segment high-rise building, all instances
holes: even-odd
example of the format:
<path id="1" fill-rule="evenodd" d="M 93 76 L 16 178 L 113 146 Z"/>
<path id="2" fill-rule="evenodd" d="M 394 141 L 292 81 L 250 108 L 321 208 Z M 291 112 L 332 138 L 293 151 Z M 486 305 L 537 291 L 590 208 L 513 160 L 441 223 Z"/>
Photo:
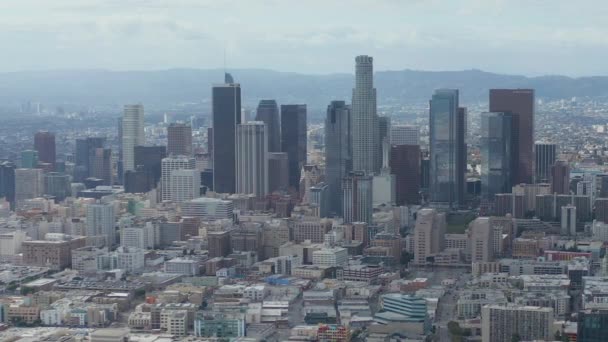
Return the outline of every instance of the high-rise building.
<path id="1" fill-rule="evenodd" d="M 183 216 L 200 218 L 203 221 L 211 221 L 225 219 L 232 219 L 234 209 L 234 205 L 232 201 L 218 199 L 214 198 L 201 197 L 182 203 L 181 210 Z"/>
<path id="2" fill-rule="evenodd" d="M 82 182 L 90 176 L 90 164 L 91 156 L 97 148 L 104 148 L 105 141 L 105 137 L 89 137 L 81 139 L 76 139 L 75 163 L 74 176 L 74 180 L 77 182 Z"/>
<path id="3" fill-rule="evenodd" d="M 495 194 L 500 193 L 507 193 L 511 191 L 512 185 L 512 170 L 514 166 L 511 152 L 514 145 L 512 141 L 512 126 L 513 122 L 511 113 L 501 113 L 488 112 L 482 113 L 481 122 L 481 137 L 480 141 L 481 167 L 481 191 L 485 199 L 492 200 Z"/>
<path id="4" fill-rule="evenodd" d="M 584 310 L 578 313 L 578 319 L 576 341 L 579 342 L 601 342 L 605 340 L 608 335 L 608 310 L 604 307 L 601 308 Z"/>
<path id="5" fill-rule="evenodd" d="M 287 190 L 289 186 L 288 163 L 288 157 L 287 153 L 281 152 L 272 152 L 268 154 L 268 192 L 271 193 L 281 190 Z"/>
<path id="6" fill-rule="evenodd" d="M 494 225 L 491 217 L 478 217 L 469 224 L 469 244 L 471 255 L 471 262 L 490 262 L 494 260 Z"/>
<path id="7" fill-rule="evenodd" d="M 11 207 L 14 211 L 15 205 L 15 171 L 16 167 L 13 163 L 5 161 L 0 163 L 0 198 L 5 198 L 11 205 Z"/>
<path id="8" fill-rule="evenodd" d="M 328 184 L 324 182 L 321 182 L 317 184 L 310 187 L 310 193 L 309 204 L 313 206 L 317 216 L 321 218 L 325 218 L 330 217 L 329 212 L 330 214 L 329 206 L 330 208 L 330 192 Z"/>
<path id="9" fill-rule="evenodd" d="M 111 149 L 107 148 L 94 148 L 89 156 L 90 159 L 89 164 L 89 177 L 93 177 L 95 178 L 102 179 L 104 185 L 113 185 L 112 160 L 112 153 Z"/>
<path id="10" fill-rule="evenodd" d="M 567 205 L 561 207 L 561 235 L 576 235 L 576 227 L 577 219 L 576 214 L 577 208 L 573 205 Z"/>
<path id="11" fill-rule="evenodd" d="M 275 100 L 261 100 L 258 105 L 255 120 L 264 122 L 267 128 L 268 142 L 268 152 L 281 152 L 281 143 L 280 124 L 279 109 Z"/>
<path id="12" fill-rule="evenodd" d="M 313 243 L 323 243 L 325 234 L 329 232 L 332 228 L 332 224 L 331 220 L 315 218 L 305 218 L 294 221 L 293 226 L 293 239 L 296 243 L 300 243 L 309 240 Z"/>
<path id="13" fill-rule="evenodd" d="M 208 245 L 208 252 L 209 258 L 224 257 L 231 253 L 231 240 L 229 231 L 215 231 L 207 233 Z"/>
<path id="14" fill-rule="evenodd" d="M 213 164 L 213 172 L 214 191 L 220 193 L 235 193 L 236 189 L 236 155 L 235 157 L 236 126 L 241 123 L 241 89 L 239 83 L 227 82 L 224 84 L 214 85 L 212 89 L 212 104 L 213 126 L 212 142 Z M 234 81 L 230 75 L 226 75 L 225 81 Z"/>
<path id="15" fill-rule="evenodd" d="M 356 56 L 355 79 L 355 86 L 353 90 L 352 103 L 352 116 L 351 120 L 352 134 L 352 150 L 353 170 L 371 174 L 379 170 L 380 167 L 377 155 L 380 149 L 379 132 L 379 120 L 377 115 L 376 98 L 376 90 L 373 85 L 373 58 L 365 55 Z"/>
<path id="16" fill-rule="evenodd" d="M 462 205 L 464 201 L 466 161 L 466 146 L 465 142 L 466 130 L 466 109 L 459 107 L 459 92 L 455 89 L 441 89 L 435 91 L 430 102 L 430 115 L 429 119 L 430 133 L 429 141 L 430 151 L 430 166 L 429 193 L 431 202 L 448 206 L 452 208 Z"/>
<path id="17" fill-rule="evenodd" d="M 359 222 L 372 223 L 373 205 L 373 177 L 368 175 L 362 171 L 353 171 L 343 178 L 342 188 L 343 190 L 343 214 L 345 223 Z"/>
<path id="18" fill-rule="evenodd" d="M 570 193 L 569 189 L 570 185 L 570 168 L 567 162 L 562 160 L 558 160 L 551 167 L 551 193 L 562 194 L 566 194 Z"/>
<path id="19" fill-rule="evenodd" d="M 173 192 L 172 185 L 172 175 L 173 171 L 180 170 L 195 170 L 195 162 L 194 158 L 190 157 L 182 156 L 170 156 L 161 160 L 161 197 L 162 201 L 173 201 L 173 196 L 178 194 Z M 197 184 L 200 185 L 200 178 Z"/>
<path id="20" fill-rule="evenodd" d="M 37 168 L 39 160 L 38 159 L 38 151 L 34 150 L 26 150 L 21 152 L 21 168 Z"/>
<path id="21" fill-rule="evenodd" d="M 139 104 L 133 105 L 125 105 L 122 121 L 122 135 L 121 139 L 123 162 L 123 172 L 135 169 L 135 146 L 140 146 L 145 144 L 144 123 L 144 110 L 143 105 Z"/>
<path id="22" fill-rule="evenodd" d="M 55 136 L 53 133 L 46 131 L 40 131 L 35 134 L 34 139 L 34 148 L 38 153 L 38 158 L 39 162 L 48 163 L 54 166 L 56 159 L 56 149 Z"/>
<path id="23" fill-rule="evenodd" d="M 171 123 L 167 129 L 167 154 L 190 156 L 192 155 L 192 127 L 186 124 L 180 123 Z"/>
<path id="24" fill-rule="evenodd" d="M 390 141 L 391 145 L 420 145 L 420 127 L 415 125 L 392 125 L 391 130 Z"/>
<path id="25" fill-rule="evenodd" d="M 281 151 L 287 153 L 288 157 L 289 179 L 289 186 L 297 191 L 300 185 L 301 171 L 302 167 L 306 164 L 307 156 L 307 107 L 303 104 L 295 105 L 281 105 Z"/>
<path id="26" fill-rule="evenodd" d="M 153 183 L 155 187 L 160 180 L 162 173 L 161 169 L 162 161 L 167 155 L 165 146 L 135 146 L 134 153 L 135 166 L 141 166 L 146 173 L 150 174 L 153 178 Z"/>
<path id="27" fill-rule="evenodd" d="M 86 227 L 86 233 L 87 237 L 103 237 L 105 242 L 105 246 L 109 247 L 113 246 L 116 242 L 115 217 L 114 205 L 111 203 L 92 203 L 87 206 Z"/>
<path id="28" fill-rule="evenodd" d="M 399 206 L 410 204 L 416 204 L 420 203 L 421 173 L 421 154 L 419 145 L 393 145 L 391 148 L 390 167 L 391 173 L 395 175 L 396 195 L 396 204 Z"/>
<path id="29" fill-rule="evenodd" d="M 513 152 L 513 158 L 515 158 L 517 167 L 512 173 L 513 179 L 512 184 L 527 183 L 532 183 L 534 175 L 534 89 L 490 89 L 489 96 L 489 107 L 490 112 L 508 112 L 512 114 L 513 118 L 513 131 L 512 141 L 517 142 L 517 147 Z"/>
<path id="30" fill-rule="evenodd" d="M 253 194 L 259 197 L 264 197 L 268 192 L 268 142 L 267 127 L 265 123 L 260 121 L 252 121 L 247 123 L 237 125 L 236 138 L 236 192 L 243 194 Z"/>
<path id="31" fill-rule="evenodd" d="M 550 181 L 551 175 L 551 166 L 555 163 L 557 154 L 557 145 L 552 143 L 541 142 L 534 145 L 535 151 L 535 183 L 546 183 Z"/>
<path id="32" fill-rule="evenodd" d="M 377 167 L 376 172 L 380 171 L 383 166 L 383 144 L 386 140 L 390 147 L 391 131 L 391 118 L 388 116 L 378 116 L 378 131 L 379 133 L 377 145 L 378 145 L 378 151 L 376 155 L 376 161 Z"/>
<path id="33" fill-rule="evenodd" d="M 66 174 L 57 172 L 50 172 L 43 175 L 44 189 L 44 194 L 49 195 L 55 197 L 55 201 L 58 202 L 63 201 L 66 197 L 70 196 L 71 191 L 70 182 L 70 176 Z"/>
<path id="34" fill-rule="evenodd" d="M 544 340 L 552 338 L 554 315 L 553 308 L 545 307 L 523 306 L 515 304 L 500 305 L 500 304 L 482 306 L 482 340 L 485 342 L 497 342 L 512 341 L 515 335 L 520 341 Z"/>
<path id="35" fill-rule="evenodd" d="M 175 203 L 182 203 L 200 197 L 200 179 L 201 181 L 200 171 L 193 169 L 179 169 L 175 170 L 172 170 L 170 174 L 169 188 L 170 200 Z"/>
<path id="36" fill-rule="evenodd" d="M 40 197 L 43 193 L 43 173 L 41 169 L 21 169 L 15 169 L 15 197 L 16 207 L 20 206 L 24 200 Z"/>
<path id="37" fill-rule="evenodd" d="M 418 264 L 426 264 L 427 258 L 442 251 L 443 251 L 445 242 L 444 240 L 444 236 L 446 229 L 446 218 L 445 213 L 440 213 L 433 209 L 422 209 L 418 211 L 417 218 L 414 230 L 414 261 Z"/>
<path id="38" fill-rule="evenodd" d="M 348 172 L 352 171 L 351 129 L 351 111 L 344 101 L 332 101 L 327 110 L 327 114 L 325 122 L 325 169 L 326 181 L 329 187 L 330 205 L 330 210 L 334 213 L 342 215 L 342 179 L 347 176 Z"/>

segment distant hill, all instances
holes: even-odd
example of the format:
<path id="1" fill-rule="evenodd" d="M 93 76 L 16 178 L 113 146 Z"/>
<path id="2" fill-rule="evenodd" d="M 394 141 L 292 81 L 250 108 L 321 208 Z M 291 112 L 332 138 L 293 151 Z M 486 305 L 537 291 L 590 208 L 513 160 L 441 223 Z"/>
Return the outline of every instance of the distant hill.
<path id="1" fill-rule="evenodd" d="M 223 81 L 223 70 L 177 69 L 155 71 L 60 70 L 56 71 L 35 71 L 0 73 L 0 105 L 15 105 L 28 100 L 52 105 L 65 104 L 90 105 L 117 105 L 133 102 L 141 102 L 147 105 L 161 108 L 184 102 L 209 102 L 212 84 Z M 529 77 L 497 74 L 476 70 L 438 72 L 404 70 L 376 72 L 375 79 L 380 104 L 409 103 L 422 103 L 428 100 L 434 89 L 445 87 L 461 89 L 462 102 L 487 101 L 488 88 L 534 88 L 537 92 L 537 97 L 550 99 L 578 97 L 588 97 L 599 98 L 608 96 L 608 77 L 590 77 L 574 78 L 558 76 Z M 349 103 L 354 80 L 352 74 L 311 75 L 255 69 L 230 70 L 236 82 L 241 83 L 244 105 L 253 106 L 262 98 L 275 98 L 281 103 L 305 103 L 312 107 L 321 108 L 334 99 L 344 99 Z"/>

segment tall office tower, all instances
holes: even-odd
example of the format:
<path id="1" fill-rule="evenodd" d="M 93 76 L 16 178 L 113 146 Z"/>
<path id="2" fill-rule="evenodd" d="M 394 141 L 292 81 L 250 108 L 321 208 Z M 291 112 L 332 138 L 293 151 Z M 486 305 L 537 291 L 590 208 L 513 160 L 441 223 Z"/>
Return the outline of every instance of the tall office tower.
<path id="1" fill-rule="evenodd" d="M 214 231 L 207 234 L 208 244 L 208 252 L 209 258 L 224 257 L 231 253 L 231 246 L 230 231 Z"/>
<path id="2" fill-rule="evenodd" d="M 214 191 L 220 193 L 235 193 L 236 189 L 236 171 L 235 142 L 236 126 L 241 123 L 241 89 L 239 83 L 227 82 L 228 83 L 213 86 L 212 91 L 212 100 L 213 132 L 212 136 L 213 166 L 214 174 L 213 178 L 214 186 Z M 225 81 L 233 81 L 232 77 L 228 74 L 225 74 Z"/>
<path id="3" fill-rule="evenodd" d="M 330 217 L 329 204 L 329 199 L 330 195 L 328 183 L 321 182 L 317 184 L 310 187 L 310 195 L 309 204 L 313 206 L 316 216 L 321 218 L 325 218 Z"/>
<path id="4" fill-rule="evenodd" d="M 392 125 L 391 130 L 390 141 L 391 145 L 420 145 L 420 127 L 415 125 Z"/>
<path id="5" fill-rule="evenodd" d="M 383 152 L 383 144 L 385 140 L 390 144 L 391 134 L 391 118 L 386 116 L 378 116 L 378 130 L 379 134 L 378 139 L 378 153 L 376 154 L 377 172 L 380 171 L 383 166 L 383 158 L 382 160 Z"/>
<path id="6" fill-rule="evenodd" d="M 390 153 L 391 148 L 390 148 L 388 136 L 382 142 L 382 151 L 381 158 L 383 162 L 379 173 L 373 176 L 373 196 L 372 202 L 374 207 L 384 205 L 394 205 L 396 201 L 396 186 L 395 175 L 391 173 L 389 165 Z"/>
<path id="7" fill-rule="evenodd" d="M 554 312 L 553 308 L 547 307 L 525 306 L 514 304 L 493 304 L 484 306 L 483 305 L 481 314 L 482 320 L 482 340 L 485 342 L 496 342 L 513 341 L 515 336 L 521 341 L 544 340 L 552 338 L 553 332 L 554 316 Z"/>
<path id="8" fill-rule="evenodd" d="M 236 138 L 236 192 L 243 194 L 253 194 L 260 198 L 265 196 L 268 192 L 268 138 L 266 130 L 267 127 L 265 123 L 260 121 L 253 121 L 246 123 L 237 125 Z"/>
<path id="9" fill-rule="evenodd" d="M 137 166 L 135 170 L 131 170 L 124 173 L 124 191 L 127 193 L 146 193 L 155 188 L 156 184 L 152 176 L 141 166 Z"/>
<path id="10" fill-rule="evenodd" d="M 24 200 L 40 197 L 43 193 L 43 174 L 42 169 L 15 169 L 15 200 L 17 204 L 16 207 L 20 206 Z"/>
<path id="11" fill-rule="evenodd" d="M 351 171 L 343 180 L 342 186 L 343 192 L 343 215 L 345 223 L 362 222 L 372 224 L 373 204 L 373 177 L 362 171 Z"/>
<path id="12" fill-rule="evenodd" d="M 331 212 L 342 215 L 342 179 L 347 176 L 348 172 L 352 171 L 351 127 L 351 114 L 350 107 L 346 105 L 344 101 L 332 101 L 327 110 L 327 114 L 325 122 L 325 169 L 326 183 L 329 185 L 330 207 Z"/>
<path id="13" fill-rule="evenodd" d="M 182 156 L 170 156 L 161 160 L 161 201 L 169 201 L 173 200 L 173 192 L 171 179 L 173 171 L 178 170 L 195 170 L 195 159 L 190 157 Z"/>
<path id="14" fill-rule="evenodd" d="M 459 107 L 459 92 L 455 89 L 441 89 L 435 91 L 430 102 L 430 115 L 429 119 L 430 133 L 429 141 L 430 149 L 430 170 L 429 189 L 430 201 L 439 204 L 447 205 L 451 208 L 457 207 L 463 204 L 464 200 L 466 163 L 466 145 L 464 141 L 466 134 L 466 110 Z"/>
<path id="15" fill-rule="evenodd" d="M 21 168 L 38 168 L 38 151 L 34 150 L 25 150 L 21 152 Z"/>
<path id="16" fill-rule="evenodd" d="M 55 201 L 58 202 L 63 201 L 66 197 L 70 196 L 71 191 L 70 180 L 70 176 L 66 174 L 57 172 L 50 172 L 43 175 L 44 194 L 49 195 L 55 197 Z"/>
<path id="17" fill-rule="evenodd" d="M 48 163 L 53 166 L 56 161 L 56 151 L 55 136 L 53 133 L 46 131 L 40 131 L 35 134 L 34 139 L 34 148 L 38 153 L 38 158 L 39 162 Z"/>
<path id="18" fill-rule="evenodd" d="M 577 217 L 576 213 L 577 209 L 575 205 L 567 205 L 561 207 L 561 235 L 576 235 L 576 227 Z"/>
<path id="19" fill-rule="evenodd" d="M 281 150 L 280 119 L 278 106 L 275 100 L 261 100 L 258 105 L 255 120 L 264 122 L 267 128 L 268 142 L 268 152 L 280 152 Z"/>
<path id="20" fill-rule="evenodd" d="M 422 209 L 418 211 L 417 218 L 414 230 L 414 260 L 416 264 L 426 264 L 428 257 L 443 251 L 445 243 L 444 237 L 446 229 L 446 218 L 445 213 L 440 213 L 433 209 Z"/>
<path id="21" fill-rule="evenodd" d="M 513 158 L 515 158 L 517 167 L 512 174 L 513 178 L 512 184 L 529 183 L 533 182 L 534 172 L 534 90 L 530 89 L 490 89 L 489 97 L 489 112 L 510 112 L 513 116 L 513 134 L 512 141 L 517 142 L 517 147 L 513 152 Z"/>
<path id="22" fill-rule="evenodd" d="M 557 160 L 551 168 L 551 194 L 569 194 L 570 180 L 570 168 L 567 162 L 562 160 Z"/>
<path id="23" fill-rule="evenodd" d="M 134 150 L 135 146 L 145 145 L 144 122 L 144 110 L 143 105 L 139 104 L 134 105 L 124 105 L 124 113 L 122 121 L 122 140 L 123 172 L 135 169 L 135 154 Z"/>
<path id="24" fill-rule="evenodd" d="M 78 139 L 76 141 L 75 161 L 74 180 L 77 182 L 81 182 L 90 176 L 90 166 L 91 156 L 97 148 L 104 148 L 105 142 L 105 137 L 86 137 L 88 138 Z"/>
<path id="25" fill-rule="evenodd" d="M 396 204 L 400 206 L 420 203 L 421 175 L 421 154 L 419 145 L 392 145 L 391 150 L 390 165 L 391 173 L 395 175 L 396 195 Z"/>
<path id="26" fill-rule="evenodd" d="M 577 342 L 600 342 L 605 340 L 608 335 L 608 310 L 603 306 L 595 308 L 591 308 L 577 312 L 578 320 L 576 338 Z M 605 256 L 603 260 L 607 260 Z"/>
<path id="27" fill-rule="evenodd" d="M 188 125 L 181 123 L 171 123 L 167 129 L 167 137 L 168 141 L 167 148 L 167 154 L 190 156 L 192 155 L 192 127 Z"/>
<path id="28" fill-rule="evenodd" d="M 111 149 L 107 148 L 96 148 L 91 151 L 92 152 L 89 157 L 89 177 L 93 177 L 95 178 L 102 179 L 104 185 L 113 185 L 112 168 L 112 153 Z"/>
<path id="29" fill-rule="evenodd" d="M 147 173 L 153 177 L 154 186 L 158 186 L 157 185 L 161 178 L 161 167 L 162 161 L 167 155 L 165 146 L 135 146 L 134 150 L 134 154 L 135 166 L 141 166 Z"/>
<path id="30" fill-rule="evenodd" d="M 15 209 L 15 171 L 16 167 L 13 163 L 7 161 L 3 162 L 0 162 L 0 198 L 5 198 L 11 205 L 11 209 Z"/>
<path id="31" fill-rule="evenodd" d="M 514 167 L 513 160 L 511 153 L 514 144 L 512 140 L 512 126 L 513 122 L 511 113 L 499 113 L 488 112 L 482 113 L 481 120 L 481 137 L 480 141 L 481 167 L 481 189 L 482 195 L 485 199 L 492 200 L 495 194 L 511 192 L 512 184 L 511 182 L 512 178 L 511 173 Z"/>
<path id="32" fill-rule="evenodd" d="M 490 217 L 478 217 L 469 224 L 469 243 L 472 262 L 490 262 L 494 260 L 494 225 Z"/>
<path id="33" fill-rule="evenodd" d="M 201 181 L 200 171 L 193 169 L 180 169 L 176 170 L 172 170 L 170 174 L 170 183 L 169 187 L 170 191 L 170 200 L 175 203 L 182 203 L 200 197 L 200 179 Z"/>
<path id="34" fill-rule="evenodd" d="M 86 233 L 87 237 L 105 237 L 105 246 L 112 248 L 116 241 L 115 218 L 114 204 L 110 203 L 92 203 L 87 206 L 86 227 Z"/>
<path id="35" fill-rule="evenodd" d="M 377 159 L 377 155 L 379 152 L 379 127 L 376 104 L 376 90 L 373 86 L 373 58 L 369 56 L 363 55 L 356 57 L 355 80 L 355 88 L 353 89 L 352 104 L 352 117 L 351 121 L 352 133 L 352 150 L 353 170 L 360 171 L 371 174 L 377 172 L 380 166 Z"/>
<path id="36" fill-rule="evenodd" d="M 549 182 L 551 175 L 551 166 L 555 163 L 557 154 L 557 145 L 552 143 L 541 142 L 534 145 L 535 151 L 535 183 L 545 183 Z"/>
<path id="37" fill-rule="evenodd" d="M 286 153 L 282 152 L 272 152 L 268 154 L 268 192 L 271 193 L 281 190 L 287 190 L 289 186 L 288 163 L 288 157 Z"/>
<path id="38" fill-rule="evenodd" d="M 300 105 L 281 105 L 281 144 L 282 152 L 287 153 L 288 157 L 289 179 L 289 186 L 297 191 L 300 185 L 301 171 L 302 167 L 306 164 L 307 158 L 307 106 L 302 104 Z"/>

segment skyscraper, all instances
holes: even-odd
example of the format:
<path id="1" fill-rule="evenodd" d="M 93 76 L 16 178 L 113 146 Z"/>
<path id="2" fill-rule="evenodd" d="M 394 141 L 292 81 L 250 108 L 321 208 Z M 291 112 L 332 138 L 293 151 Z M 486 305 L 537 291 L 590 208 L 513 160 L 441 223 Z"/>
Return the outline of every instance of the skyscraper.
<path id="1" fill-rule="evenodd" d="M 275 100 L 261 100 L 258 105 L 255 120 L 264 122 L 267 128 L 268 144 L 268 152 L 280 152 L 281 150 L 280 119 L 278 106 Z"/>
<path id="2" fill-rule="evenodd" d="M 81 182 L 90 176 L 90 166 L 91 156 L 97 148 L 103 148 L 105 144 L 105 137 L 88 137 L 81 139 L 76 139 L 75 164 L 74 177 L 74 181 Z"/>
<path id="3" fill-rule="evenodd" d="M 95 177 L 93 178 L 103 179 L 103 185 L 113 185 L 112 163 L 111 158 L 112 153 L 111 149 L 107 148 L 94 148 L 92 152 L 89 157 L 89 177 Z"/>
<path id="4" fill-rule="evenodd" d="M 551 167 L 555 162 L 557 154 L 557 145 L 552 143 L 542 142 L 535 144 L 535 183 L 545 183 L 549 181 L 551 176 Z"/>
<path id="5" fill-rule="evenodd" d="M 414 230 L 414 261 L 418 264 L 426 264 L 427 258 L 435 254 L 443 251 L 445 243 L 444 237 L 446 229 L 446 214 L 437 212 L 438 210 L 426 208 L 418 211 L 417 218 Z"/>
<path id="6" fill-rule="evenodd" d="M 385 140 L 389 143 L 389 154 L 390 152 L 391 125 L 391 118 L 387 116 L 378 116 L 378 129 L 379 135 L 377 144 L 378 146 L 378 152 L 376 155 L 376 162 L 377 166 L 376 173 L 383 167 L 383 144 Z"/>
<path id="7" fill-rule="evenodd" d="M 267 127 L 265 123 L 260 121 L 252 121 L 247 123 L 237 125 L 236 140 L 236 189 L 237 193 L 246 194 L 253 194 L 260 198 L 265 196 L 268 192 L 268 138 L 266 130 Z"/>
<path id="8" fill-rule="evenodd" d="M 181 174 L 179 174 L 173 183 L 172 176 L 173 172 L 177 170 L 195 170 L 195 159 L 190 157 L 182 156 L 170 156 L 161 160 L 161 197 L 162 201 L 173 201 L 175 196 L 174 195 L 173 184 L 182 184 Z M 200 174 L 199 176 L 199 186 L 200 184 Z"/>
<path id="9" fill-rule="evenodd" d="M 363 171 L 351 171 L 343 180 L 342 188 L 343 190 L 343 214 L 345 223 L 362 222 L 370 224 L 372 223 L 372 219 L 373 207 L 372 203 L 373 199 L 373 177 L 364 173 Z"/>
<path id="10" fill-rule="evenodd" d="M 481 119 L 481 137 L 480 142 L 482 195 L 487 199 L 491 200 L 498 193 L 506 193 L 511 192 L 512 184 L 511 182 L 512 178 L 511 174 L 513 167 L 513 160 L 511 152 L 513 147 L 512 136 L 512 113 L 497 113 L 487 112 L 482 114 Z"/>
<path id="11" fill-rule="evenodd" d="M 20 207 L 24 200 L 36 198 L 43 194 L 43 174 L 42 169 L 25 169 L 21 168 L 19 169 L 15 169 L 15 197 L 16 207 Z"/>
<path id="12" fill-rule="evenodd" d="M 38 152 L 35 150 L 26 150 L 21 152 L 21 168 L 37 168 L 38 166 Z"/>
<path id="13" fill-rule="evenodd" d="M 429 141 L 430 153 L 429 192 L 431 202 L 448 206 L 452 208 L 461 205 L 464 201 L 466 161 L 466 145 L 464 141 L 466 133 L 466 109 L 459 107 L 459 92 L 455 89 L 441 89 L 435 91 L 430 102 L 430 115 L 429 119 L 430 133 Z"/>
<path id="14" fill-rule="evenodd" d="M 302 167 L 306 164 L 307 156 L 307 107 L 303 104 L 297 104 L 293 105 L 281 105 L 281 139 L 282 151 L 288 154 L 289 178 L 289 186 L 297 191 L 299 188 Z"/>
<path id="15" fill-rule="evenodd" d="M 50 172 L 43 175 L 44 189 L 44 194 L 49 195 L 55 197 L 55 201 L 58 202 L 62 201 L 70 195 L 70 176 L 66 174 L 57 172 Z"/>
<path id="16" fill-rule="evenodd" d="M 5 198 L 11 205 L 11 209 L 15 209 L 15 171 L 16 167 L 13 163 L 6 161 L 0 163 L 0 198 Z"/>
<path id="17" fill-rule="evenodd" d="M 287 190 L 289 186 L 288 163 L 288 157 L 286 153 L 282 152 L 272 152 L 268 154 L 268 192 L 272 193 L 279 190 Z"/>
<path id="18" fill-rule="evenodd" d="M 144 126 L 144 110 L 143 105 L 139 104 L 134 105 L 124 105 L 124 113 L 122 121 L 122 132 L 123 164 L 123 171 L 133 170 L 135 169 L 134 150 L 135 146 L 144 145 L 145 143 Z"/>
<path id="19" fill-rule="evenodd" d="M 230 81 L 234 81 L 230 75 L 226 75 L 225 84 L 214 85 L 212 89 L 212 104 L 213 126 L 212 142 L 213 150 L 213 171 L 214 191 L 221 193 L 235 193 L 236 189 L 236 175 L 235 140 L 236 126 L 241 123 L 241 89 L 239 84 Z"/>
<path id="20" fill-rule="evenodd" d="M 169 200 L 175 203 L 182 203 L 200 197 L 200 184 L 201 180 L 200 171 L 193 169 L 179 169 L 171 171 L 169 181 Z"/>
<path id="21" fill-rule="evenodd" d="M 35 134 L 34 139 L 34 148 L 38 153 L 38 158 L 39 162 L 48 163 L 54 166 L 56 159 L 56 151 L 55 136 L 53 133 L 46 131 L 40 131 Z"/>
<path id="22" fill-rule="evenodd" d="M 168 141 L 167 148 L 167 154 L 190 156 L 192 155 L 192 127 L 188 125 L 181 123 L 171 123 L 167 129 L 167 137 Z"/>
<path id="23" fill-rule="evenodd" d="M 390 167 L 391 173 L 395 175 L 396 191 L 396 205 L 401 206 L 411 204 L 420 204 L 421 174 L 421 154 L 419 145 L 393 145 L 391 148 Z"/>
<path id="24" fill-rule="evenodd" d="M 570 168 L 567 162 L 562 160 L 557 160 L 551 168 L 551 193 L 556 194 L 570 194 Z"/>
<path id="25" fill-rule="evenodd" d="M 162 161 L 167 155 L 165 146 L 135 146 L 134 152 L 135 162 L 136 167 L 141 166 L 143 170 L 144 170 L 153 177 L 153 183 L 155 187 L 161 178 L 161 167 Z"/>
<path id="26" fill-rule="evenodd" d="M 115 220 L 115 215 L 113 203 L 92 203 L 87 206 L 86 227 L 86 231 L 87 237 L 105 237 L 105 245 L 109 247 L 113 246 L 116 241 Z"/>
<path id="27" fill-rule="evenodd" d="M 533 182 L 534 169 L 534 90 L 530 89 L 490 89 L 489 98 L 489 107 L 490 112 L 510 112 L 513 116 L 513 135 L 512 140 L 517 142 L 517 147 L 513 152 L 517 167 L 514 171 L 512 184 L 529 183 Z"/>
<path id="28" fill-rule="evenodd" d="M 420 145 L 420 127 L 415 125 L 392 125 L 391 130 L 390 141 L 391 145 Z"/>
<path id="29" fill-rule="evenodd" d="M 344 101 L 332 101 L 327 110 L 327 114 L 325 122 L 325 158 L 326 170 L 325 168 L 326 182 L 329 187 L 329 196 L 330 210 L 335 213 L 342 214 L 342 179 L 347 176 L 348 172 L 352 171 L 351 129 L 351 114 L 349 106 L 346 105 Z"/>
<path id="30" fill-rule="evenodd" d="M 355 80 L 355 88 L 353 89 L 352 104 L 352 150 L 353 170 L 360 171 L 371 174 L 379 170 L 378 155 L 380 150 L 378 117 L 376 111 L 376 90 L 373 86 L 373 58 L 369 56 L 364 55 L 356 57 Z"/>

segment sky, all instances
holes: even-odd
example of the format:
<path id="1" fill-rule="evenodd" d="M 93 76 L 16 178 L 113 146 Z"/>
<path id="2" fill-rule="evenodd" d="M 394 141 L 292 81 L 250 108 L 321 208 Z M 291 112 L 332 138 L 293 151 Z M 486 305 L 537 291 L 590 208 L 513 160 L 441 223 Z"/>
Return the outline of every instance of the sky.
<path id="1" fill-rule="evenodd" d="M 1 0 L 0 5 L 0 71 L 68 69 L 150 70 L 176 68 L 224 68 L 260 68 L 294 72 L 319 74 L 353 72 L 355 55 L 365 54 L 374 56 L 375 70 L 453 70 L 476 69 L 500 73 L 530 75 L 557 74 L 573 76 L 608 75 L 608 1 L 601 0 L 284 0 Z"/>

